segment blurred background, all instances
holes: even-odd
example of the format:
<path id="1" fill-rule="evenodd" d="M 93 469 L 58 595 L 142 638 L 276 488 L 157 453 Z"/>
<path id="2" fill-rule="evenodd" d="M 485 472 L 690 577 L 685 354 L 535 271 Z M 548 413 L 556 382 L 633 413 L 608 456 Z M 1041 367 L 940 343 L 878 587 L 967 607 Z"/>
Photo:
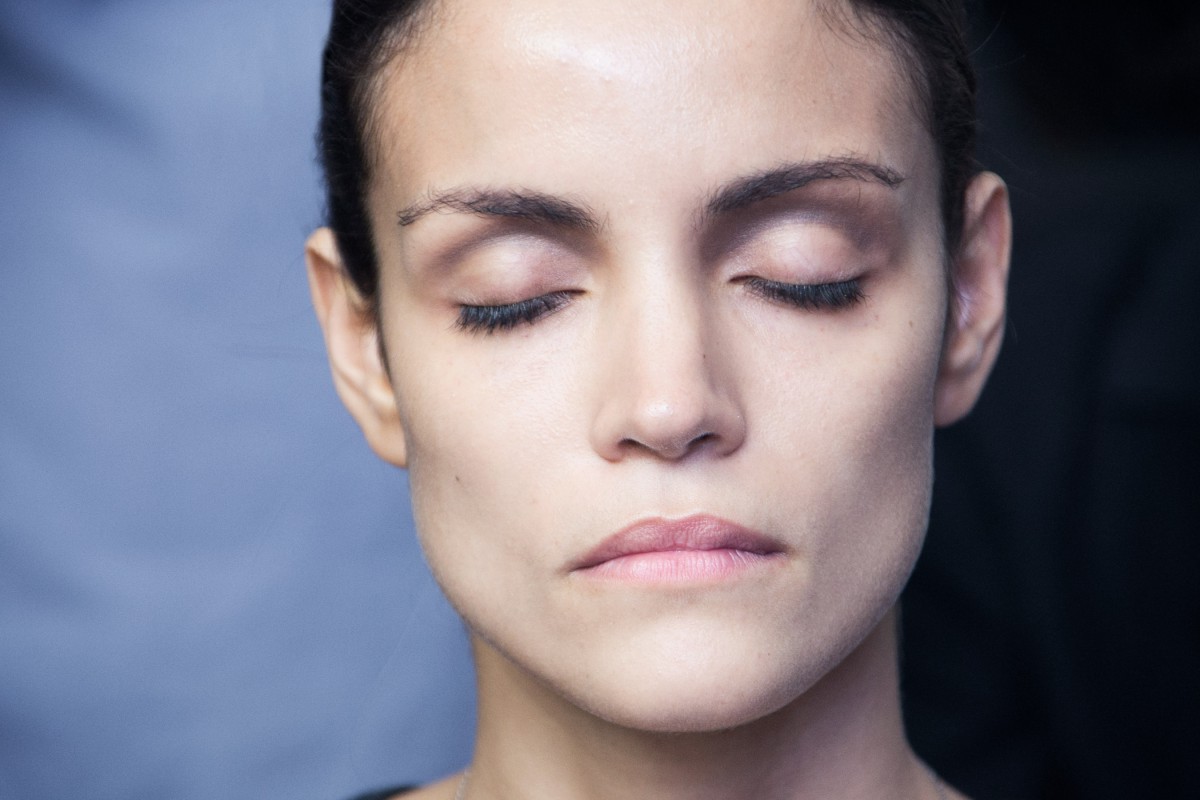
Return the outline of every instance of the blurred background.
<path id="1" fill-rule="evenodd" d="M 903 603 L 904 696 L 911 741 L 950 781 L 978 798 L 1067 798 L 1200 797 L 1200 774 L 1191 767 L 1200 747 L 1200 436 L 1200 4 L 1177 2 L 1126 4 L 993 0 L 974 7 L 975 58 L 981 81 L 981 159 L 1009 182 L 1016 228 L 1005 345 L 990 384 L 970 418 L 938 434 L 935 451 L 936 480 L 929 539 Z"/>
<path id="2" fill-rule="evenodd" d="M 464 633 L 424 568 L 411 529 L 403 474 L 377 463 L 333 393 L 303 274 L 302 240 L 322 217 L 313 135 L 327 0 L 39 0 L 0 0 L 0 714 L 0 798 L 339 798 L 373 787 L 430 780 L 466 762 L 474 707 Z M 1010 328 L 996 376 L 972 419 L 939 435 L 936 497 L 929 543 L 904 602 L 905 700 L 914 745 L 949 779 L 978 798 L 1200 797 L 1190 761 L 1200 749 L 1200 223 L 1200 5 L 1146 2 L 1136 8 L 1014 0 L 973 6 L 982 91 L 983 162 L 1009 179 L 1017 222 Z"/>
<path id="3" fill-rule="evenodd" d="M 461 765 L 468 750 L 474 690 L 462 631 L 421 562 L 410 527 L 404 474 L 379 464 L 335 396 L 303 274 L 302 242 L 321 219 L 319 176 L 314 162 L 319 60 L 329 13 L 326 0 L 85 1 L 0 2 L 0 461 L 0 798 L 335 798 L 395 780 L 427 780 Z"/>

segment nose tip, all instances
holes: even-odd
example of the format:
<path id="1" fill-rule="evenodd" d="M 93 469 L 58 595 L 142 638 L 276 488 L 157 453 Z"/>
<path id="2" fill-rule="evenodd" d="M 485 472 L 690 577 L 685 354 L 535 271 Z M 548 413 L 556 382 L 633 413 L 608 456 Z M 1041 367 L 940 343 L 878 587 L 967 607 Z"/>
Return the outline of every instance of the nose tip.
<path id="1" fill-rule="evenodd" d="M 607 459 L 613 461 L 644 455 L 668 461 L 676 461 L 702 454 L 725 456 L 736 450 L 744 439 L 745 423 L 736 403 L 724 392 L 714 385 L 710 373 L 684 375 L 689 370 L 677 370 L 670 373 L 661 373 L 655 378 L 631 378 L 609 395 L 597 419 L 595 448 Z"/>

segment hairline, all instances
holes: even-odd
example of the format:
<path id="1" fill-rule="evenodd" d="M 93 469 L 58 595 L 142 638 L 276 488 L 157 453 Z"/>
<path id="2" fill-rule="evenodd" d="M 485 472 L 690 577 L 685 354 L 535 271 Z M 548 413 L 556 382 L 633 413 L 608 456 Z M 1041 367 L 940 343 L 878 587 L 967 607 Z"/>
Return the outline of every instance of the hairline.
<path id="1" fill-rule="evenodd" d="M 368 185 L 384 156 L 378 144 L 382 120 L 379 112 L 389 79 L 402 65 L 406 55 L 419 46 L 423 33 L 441 23 L 450 14 L 452 5 L 444 0 L 415 0 L 407 13 L 379 33 L 368 73 L 360 83 L 352 101 L 368 166 Z M 903 77 L 910 110 L 938 151 L 929 82 L 924 63 L 902 24 L 890 20 L 864 0 L 809 0 L 829 30 L 857 42 L 880 46 L 886 51 Z M 939 151 L 937 161 L 939 173 L 945 168 Z"/>

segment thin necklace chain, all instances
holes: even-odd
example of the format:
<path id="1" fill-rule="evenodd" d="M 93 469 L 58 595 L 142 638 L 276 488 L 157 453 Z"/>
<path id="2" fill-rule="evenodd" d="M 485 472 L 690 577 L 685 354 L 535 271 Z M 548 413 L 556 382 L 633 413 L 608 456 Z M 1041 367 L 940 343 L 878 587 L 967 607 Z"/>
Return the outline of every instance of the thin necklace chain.
<path id="1" fill-rule="evenodd" d="M 948 800 L 945 783 L 940 778 L 934 770 L 926 764 L 923 764 L 933 784 L 939 800 Z M 464 800 L 466 787 L 469 774 L 469 769 L 463 771 L 464 772 L 458 783 L 455 791 L 453 800 Z"/>

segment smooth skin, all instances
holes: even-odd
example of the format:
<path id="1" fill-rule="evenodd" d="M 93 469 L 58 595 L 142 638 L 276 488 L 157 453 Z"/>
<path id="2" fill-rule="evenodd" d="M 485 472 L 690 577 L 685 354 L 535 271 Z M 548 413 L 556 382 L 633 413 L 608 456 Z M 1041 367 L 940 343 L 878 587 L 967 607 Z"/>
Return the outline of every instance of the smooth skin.
<path id="1" fill-rule="evenodd" d="M 936 786 L 906 743 L 899 706 L 893 609 L 925 536 L 931 483 L 932 429 L 963 417 L 976 400 L 1000 346 L 1011 230 L 1005 185 L 994 174 L 979 174 L 968 189 L 962 247 L 949 258 L 944 251 L 934 147 L 892 53 L 804 2 L 444 0 L 413 42 L 383 72 L 374 101 L 377 162 L 369 200 L 380 263 L 379 323 L 345 277 L 332 232 L 315 231 L 305 251 L 315 307 L 324 329 L 336 388 L 378 456 L 408 470 L 418 534 L 433 573 L 470 629 L 479 682 L 479 729 L 466 795 L 471 800 L 782 798 L 938 798 Z M 729 520 L 784 543 L 784 556 L 726 579 L 637 583 L 597 580 L 572 568 L 585 551 L 635 520 L 700 514 Z M 459 780 L 453 777 L 413 796 L 451 798 Z"/>

